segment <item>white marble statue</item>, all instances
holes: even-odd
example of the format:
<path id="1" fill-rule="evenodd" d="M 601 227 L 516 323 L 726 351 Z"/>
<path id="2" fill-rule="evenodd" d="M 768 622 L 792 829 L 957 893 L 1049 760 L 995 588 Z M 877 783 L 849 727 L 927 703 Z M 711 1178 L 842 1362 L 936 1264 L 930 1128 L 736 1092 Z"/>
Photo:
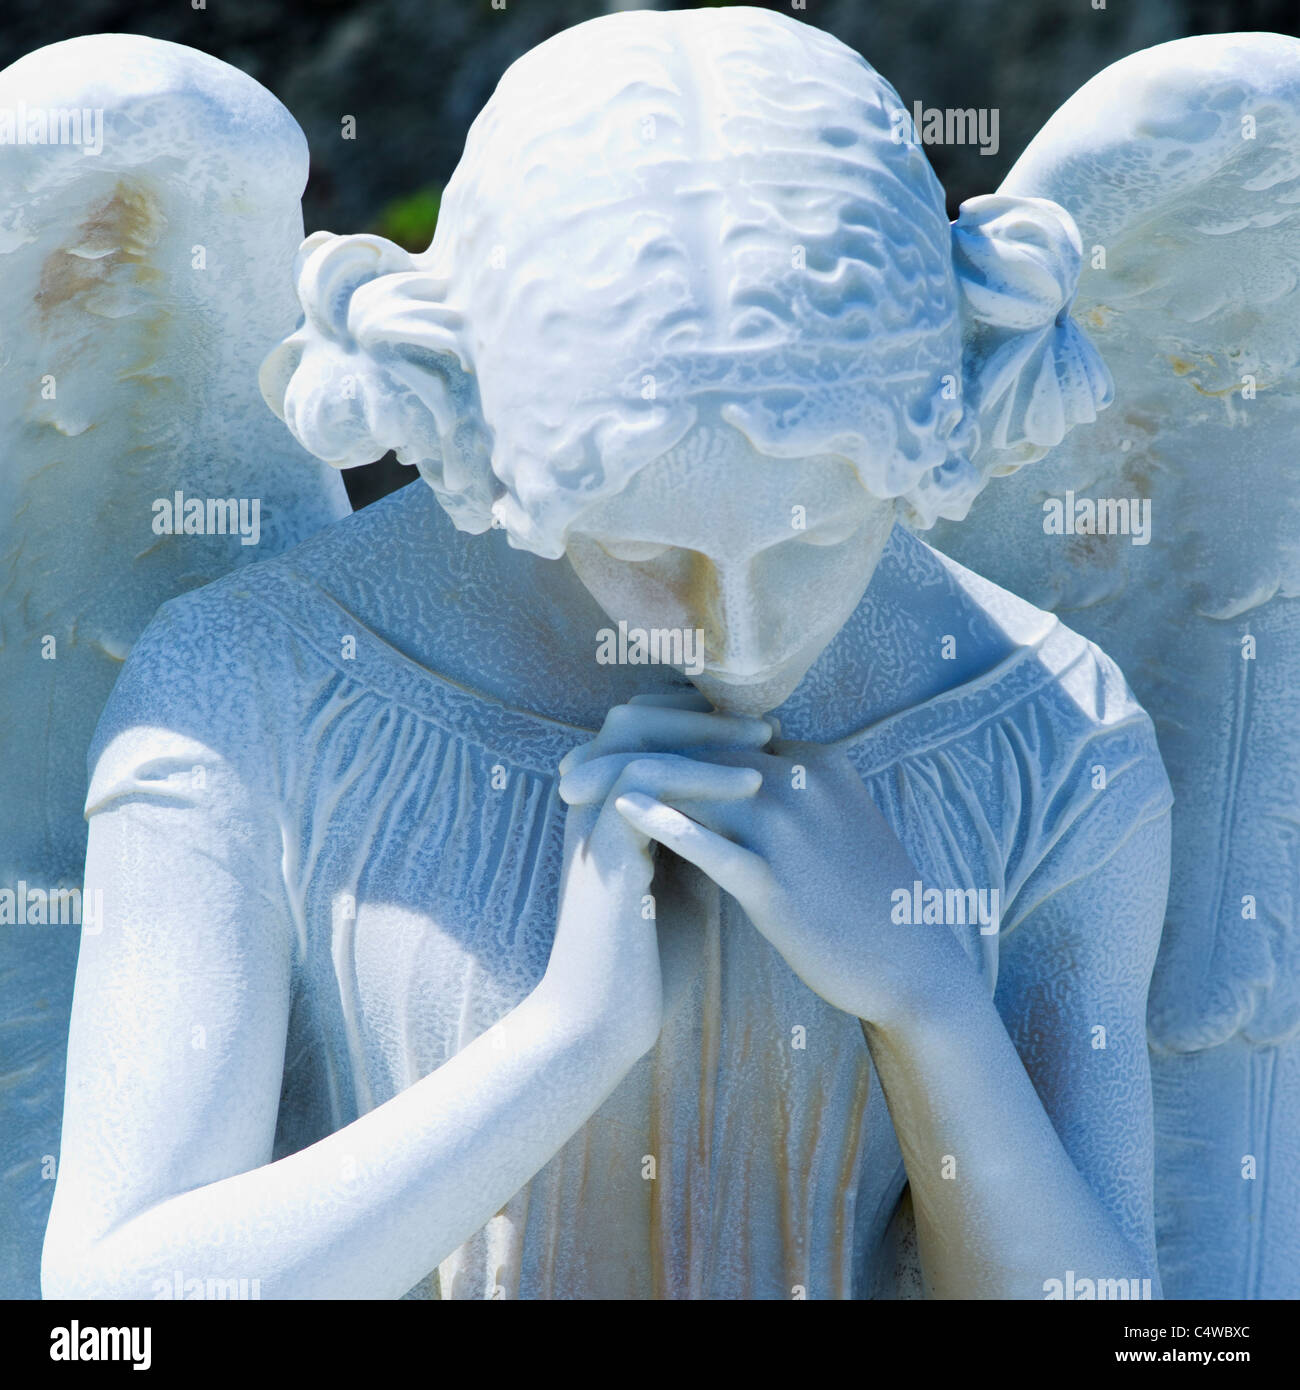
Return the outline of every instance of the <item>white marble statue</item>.
<path id="1" fill-rule="evenodd" d="M 61 1166 L 42 1262 L 46 1296 L 155 1297 L 247 1280 L 264 1297 L 776 1298 L 1158 1296 L 1146 1008 L 1168 885 L 1171 795 L 1152 726 L 1112 661 L 1053 617 L 940 554 L 907 529 L 963 516 L 988 479 L 1037 459 L 1110 402 L 1108 370 L 1070 315 L 1086 244 L 1058 193 L 974 198 L 955 225 L 898 95 L 859 57 L 818 30 L 766 10 L 613 14 L 558 35 L 513 64 L 471 131 L 427 254 L 413 256 L 374 236 L 308 238 L 295 266 L 304 323 L 263 365 L 262 391 L 308 451 L 341 467 L 396 450 L 424 479 L 271 559 L 165 604 L 127 660 L 91 747 L 86 892 L 102 892 L 103 928 L 83 939 L 71 1028 Z M 1145 115 L 1172 185 L 1187 167 L 1154 99 Z M 1297 70 L 1294 46 L 1257 36 L 1258 55 Z"/>
<path id="2" fill-rule="evenodd" d="M 1300 1295 L 1300 843 L 1297 831 L 1300 731 L 1300 41 L 1262 33 L 1187 39 L 1131 56 L 1090 81 L 1042 130 L 1005 180 L 1004 194 L 1051 198 L 1069 209 L 1081 229 L 1085 264 L 1075 308 L 1115 376 L 1117 401 L 1094 428 L 1075 433 L 1046 463 L 986 492 L 964 524 L 939 528 L 938 544 L 960 560 L 1070 622 L 1118 660 L 1153 719 L 1176 796 L 1168 917 L 1152 985 L 1149 1017 L 1156 1118 L 1157 1237 L 1168 1297 L 1294 1298 Z"/>
<path id="3" fill-rule="evenodd" d="M 95 901 L 78 901 L 85 850 L 86 749 L 121 662 L 162 601 L 250 562 L 283 551 L 349 510 L 340 477 L 304 453 L 266 413 L 255 386 L 258 361 L 296 320 L 288 269 L 303 232 L 299 202 L 307 171 L 306 142 L 289 113 L 250 77 L 199 52 L 137 36 L 98 36 L 58 44 L 29 55 L 0 74 L 0 404 L 0 539 L 5 575 L 0 591 L 0 1189 L 0 1296 L 37 1296 L 39 1252 L 53 1189 L 79 923 L 95 930 Z M 229 502 L 213 519 L 235 522 L 214 535 L 207 526 L 209 501 Z"/>

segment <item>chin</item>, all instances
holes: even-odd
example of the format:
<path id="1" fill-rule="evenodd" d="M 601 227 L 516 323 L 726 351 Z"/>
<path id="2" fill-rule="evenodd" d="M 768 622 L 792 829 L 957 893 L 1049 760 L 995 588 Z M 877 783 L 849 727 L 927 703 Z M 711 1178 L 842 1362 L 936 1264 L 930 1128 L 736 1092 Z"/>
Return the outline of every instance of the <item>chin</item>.
<path id="1" fill-rule="evenodd" d="M 731 675 L 723 671 L 707 670 L 690 678 L 695 686 L 719 711 L 747 715 L 765 715 L 785 702 L 798 686 L 812 661 L 798 661 L 757 675 Z"/>

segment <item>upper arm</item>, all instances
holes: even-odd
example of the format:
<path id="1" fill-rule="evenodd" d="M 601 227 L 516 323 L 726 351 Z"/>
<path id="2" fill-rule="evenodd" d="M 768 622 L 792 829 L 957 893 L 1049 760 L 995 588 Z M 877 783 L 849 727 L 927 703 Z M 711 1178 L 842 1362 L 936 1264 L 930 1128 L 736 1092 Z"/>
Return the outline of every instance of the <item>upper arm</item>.
<path id="1" fill-rule="evenodd" d="M 1153 1118 L 1146 1031 L 1146 997 L 1162 926 L 1169 872 L 1170 820 L 1167 804 L 1145 809 L 1100 863 L 1088 867 L 1087 843 L 1093 831 L 1087 815 L 1057 844 L 1037 881 L 1026 885 L 1033 904 L 1001 943 L 997 1003 L 1005 1024 L 1065 1149 L 1089 1185 L 1137 1248 L 1153 1256 Z"/>
<path id="2" fill-rule="evenodd" d="M 58 1180 L 46 1246 L 47 1265 L 166 1198 L 269 1162 L 274 1138 L 290 998 L 292 950 L 279 880 L 280 838 L 257 797 L 227 758 L 195 726 L 212 715 L 181 699 L 142 706 L 131 698 L 131 685 L 155 678 L 135 667 L 106 711 L 87 809 L 90 825 L 84 894 L 95 924 L 83 929 L 69 1036 L 68 1079 Z"/>

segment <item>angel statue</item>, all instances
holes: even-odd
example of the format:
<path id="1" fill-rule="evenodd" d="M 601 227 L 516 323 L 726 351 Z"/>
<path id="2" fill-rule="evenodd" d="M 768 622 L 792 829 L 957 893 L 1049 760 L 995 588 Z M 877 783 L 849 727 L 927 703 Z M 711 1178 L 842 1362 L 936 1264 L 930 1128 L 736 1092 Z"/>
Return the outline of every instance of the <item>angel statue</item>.
<path id="1" fill-rule="evenodd" d="M 265 410 L 256 386 L 257 362 L 296 322 L 288 268 L 303 234 L 299 199 L 307 174 L 306 140 L 288 112 L 250 77 L 199 52 L 150 39 L 118 35 L 74 39 L 33 53 L 0 74 L 0 386 L 5 465 L 0 470 L 0 767 L 0 1297 L 38 1296 L 41 1243 L 54 1186 L 68 1027 L 79 934 L 100 929 L 96 898 L 83 898 L 85 753 L 123 659 L 162 601 L 260 558 L 285 550 L 349 511 L 340 476 L 305 453 Z"/>
<path id="2" fill-rule="evenodd" d="M 339 468 L 394 450 L 424 478 L 296 546 L 164 603 L 126 660 L 90 746 L 85 894 L 103 894 L 100 930 L 83 934 L 72 1012 L 60 1166 L 41 1267 L 46 1297 L 199 1297 L 234 1286 L 264 1297 L 621 1298 L 1159 1297 L 1146 999 L 1166 908 L 1172 797 L 1153 726 L 1109 657 L 1054 616 L 924 544 L 914 529 L 963 518 L 988 479 L 1037 460 L 1111 401 L 1110 374 L 1070 311 L 1091 238 L 1081 241 L 1069 204 L 1113 231 L 1112 273 L 1135 238 L 1181 305 L 1199 285 L 1209 252 L 1173 270 L 1202 212 L 1230 258 L 1284 237 L 1300 155 L 1291 119 L 1300 43 L 1266 36 L 1210 41 L 1218 85 L 1183 83 L 1178 45 L 1143 56 L 1142 75 L 1046 129 L 1017 188 L 966 202 L 955 225 L 900 98 L 860 57 L 824 33 L 772 11 L 732 8 L 611 14 L 552 37 L 511 66 L 470 132 L 428 252 L 415 256 L 376 236 L 309 236 L 293 268 L 303 321 L 263 363 L 260 389 L 303 448 Z M 1206 309 L 1242 303 L 1264 383 L 1295 341 L 1281 257 L 1204 288 Z M 1154 311 L 1131 316 L 1117 370 L 1164 350 Z M 1259 139 L 1230 156 L 1215 142 L 1240 112 L 1254 115 Z M 196 159 L 219 185 L 233 156 L 221 140 Z M 1162 399 L 1133 403 L 1154 446 Z"/>
<path id="3" fill-rule="evenodd" d="M 1128 57 L 1085 85 L 1031 142 L 1002 187 L 1012 197 L 1048 197 L 1069 209 L 1081 231 L 1086 260 L 1075 307 L 1116 377 L 1116 404 L 1094 428 L 1070 437 L 1044 465 L 988 490 L 963 526 L 939 526 L 938 545 L 1041 608 L 1062 614 L 1119 661 L 1153 720 L 1176 796 L 1168 915 L 1151 987 L 1149 1021 L 1155 1110 L 1157 1239 L 1167 1297 L 1295 1298 L 1300 1295 L 1300 827 L 1300 474 L 1300 41 L 1259 33 L 1187 39 Z"/>

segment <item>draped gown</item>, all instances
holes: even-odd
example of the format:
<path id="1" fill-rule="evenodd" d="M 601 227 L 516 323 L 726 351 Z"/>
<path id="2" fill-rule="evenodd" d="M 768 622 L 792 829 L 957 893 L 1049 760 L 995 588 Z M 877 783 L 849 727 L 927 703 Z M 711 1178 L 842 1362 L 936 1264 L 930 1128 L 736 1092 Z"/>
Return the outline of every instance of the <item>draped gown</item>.
<path id="1" fill-rule="evenodd" d="M 487 540 L 458 536 L 420 483 L 324 530 L 300 548 L 165 604 L 129 659 L 96 733 L 87 817 L 112 819 L 113 867 L 103 888 L 119 931 L 171 894 L 195 904 L 195 930 L 216 910 L 250 933 L 282 933 L 292 946 L 292 996 L 275 1151 L 278 1158 L 336 1130 L 423 1078 L 521 1001 L 543 976 L 554 931 L 565 815 L 556 791 L 558 760 L 595 731 L 539 710 L 543 682 L 508 701 L 450 678 L 385 635 L 428 596 L 431 569 Z M 695 885 L 690 963 L 659 1040 L 579 1132 L 476 1234 L 407 1295 L 452 1298 L 860 1298 L 896 1293 L 889 1228 L 906 1181 L 900 1152 L 859 1021 L 812 994 L 730 900 L 703 881 Z M 1118 891 L 1106 861 L 1133 836 L 1167 842 L 1170 794 L 1150 725 L 1115 666 L 1085 639 L 896 529 L 866 599 L 781 712 L 787 737 L 839 738 L 927 886 L 998 890 L 1001 927 L 899 927 L 956 931 L 994 992 L 1001 954 L 1061 887 L 1092 875 L 1108 886 L 1086 911 L 1159 914 L 1166 886 L 1157 875 L 1131 874 Z M 917 654 L 933 631 L 982 656 L 947 664 Z"/>

